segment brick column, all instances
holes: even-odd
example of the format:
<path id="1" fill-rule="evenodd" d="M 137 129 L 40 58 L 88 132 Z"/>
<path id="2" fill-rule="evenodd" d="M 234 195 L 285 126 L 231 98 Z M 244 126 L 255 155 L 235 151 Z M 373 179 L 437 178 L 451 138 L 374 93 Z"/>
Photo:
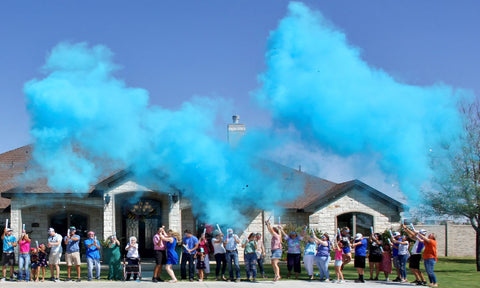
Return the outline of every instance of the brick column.
<path id="1" fill-rule="evenodd" d="M 110 202 L 108 205 L 104 204 L 103 221 L 104 225 L 103 226 L 103 237 L 104 239 L 114 234 L 115 230 L 115 202 L 116 196 L 112 194 L 110 190 L 108 193 L 105 193 L 104 197 L 109 196 L 110 196 Z"/>
<path id="2" fill-rule="evenodd" d="M 177 232 L 181 235 L 183 235 L 182 229 L 181 216 L 180 203 L 180 199 L 175 203 L 173 203 L 172 198 L 173 197 L 169 197 L 169 201 L 168 222 L 168 229 L 172 229 L 172 230 Z"/>

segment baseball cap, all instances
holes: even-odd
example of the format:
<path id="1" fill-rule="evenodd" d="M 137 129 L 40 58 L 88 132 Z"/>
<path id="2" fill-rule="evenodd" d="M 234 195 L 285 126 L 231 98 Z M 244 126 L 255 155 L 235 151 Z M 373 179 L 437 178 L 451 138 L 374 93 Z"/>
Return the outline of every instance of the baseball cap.
<path id="1" fill-rule="evenodd" d="M 396 237 L 402 235 L 398 232 L 394 232 L 393 235 L 393 237 Z"/>
<path id="2" fill-rule="evenodd" d="M 423 235 L 426 235 L 427 233 L 428 232 L 424 229 L 420 229 L 419 233 Z"/>
<path id="3" fill-rule="evenodd" d="M 364 236 L 360 233 L 357 233 L 355 239 L 356 240 L 358 240 L 362 238 Z"/>

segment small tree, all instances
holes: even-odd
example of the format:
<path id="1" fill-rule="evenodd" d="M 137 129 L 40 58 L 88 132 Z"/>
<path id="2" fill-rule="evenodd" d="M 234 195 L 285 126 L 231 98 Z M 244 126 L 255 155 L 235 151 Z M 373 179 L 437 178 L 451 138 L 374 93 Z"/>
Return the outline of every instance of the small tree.
<path id="1" fill-rule="evenodd" d="M 479 225 L 480 215 L 480 108 L 479 101 L 475 103 L 461 106 L 461 111 L 464 116 L 463 132 L 460 138 L 460 145 L 454 148 L 450 146 L 444 148 L 445 156 L 432 159 L 433 168 L 436 173 L 435 182 L 435 191 L 431 191 L 425 195 L 429 203 L 435 212 L 440 215 L 459 216 L 463 216 L 469 219 L 470 223 L 476 232 L 476 263 L 477 271 L 480 271 L 480 229 Z M 441 163 L 446 160 L 447 163 Z"/>

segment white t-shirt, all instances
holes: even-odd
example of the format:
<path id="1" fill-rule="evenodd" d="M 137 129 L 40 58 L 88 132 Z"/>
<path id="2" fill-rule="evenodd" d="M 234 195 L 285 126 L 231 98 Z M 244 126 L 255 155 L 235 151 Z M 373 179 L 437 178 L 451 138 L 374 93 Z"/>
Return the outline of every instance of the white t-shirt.
<path id="1" fill-rule="evenodd" d="M 215 239 L 212 239 L 213 246 L 214 250 L 214 254 L 222 254 L 226 253 L 226 251 L 224 247 L 223 241 L 221 239 L 220 242 L 215 242 L 219 240 Z"/>
<path id="2" fill-rule="evenodd" d="M 62 248 L 61 242 L 63 239 L 61 235 L 57 233 L 55 235 L 51 236 L 48 237 L 48 243 L 52 244 L 57 242 L 60 241 L 60 244 L 56 246 L 55 245 L 51 245 L 51 253 L 62 253 L 63 249 Z"/>

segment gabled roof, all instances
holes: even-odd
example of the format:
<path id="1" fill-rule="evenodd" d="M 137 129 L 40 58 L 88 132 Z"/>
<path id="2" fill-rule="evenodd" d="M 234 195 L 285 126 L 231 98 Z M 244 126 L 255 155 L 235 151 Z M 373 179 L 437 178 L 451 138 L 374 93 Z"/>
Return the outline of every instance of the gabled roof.
<path id="1" fill-rule="evenodd" d="M 304 205 L 286 207 L 288 208 L 301 209 L 308 212 L 313 212 L 323 205 L 327 204 L 342 196 L 348 192 L 355 189 L 363 193 L 367 193 L 370 197 L 373 197 L 387 205 L 391 206 L 397 209 L 398 212 L 403 211 L 404 204 L 366 184 L 359 180 L 353 180 L 337 184 L 327 189 L 321 189 L 321 187 L 316 187 L 307 183 L 304 190 L 304 195 L 300 196 L 301 199 L 305 199 L 300 203 Z"/>
<path id="2" fill-rule="evenodd" d="M 399 210 L 403 210 L 403 204 L 396 200 L 358 180 L 354 180 L 338 184 L 285 166 L 278 163 L 266 160 L 262 160 L 261 168 L 264 172 L 276 175 L 286 181 L 286 190 L 289 186 L 288 182 L 302 183 L 303 188 L 293 201 L 286 201 L 279 204 L 288 209 L 295 209 L 299 210 L 312 211 L 321 205 L 329 202 L 345 193 L 355 188 L 369 194 L 377 199 L 395 207 Z M 10 200 L 4 197 L 10 197 L 15 193 L 19 192 L 24 193 L 57 193 L 53 189 L 48 186 L 46 179 L 41 179 L 28 183 L 19 183 L 20 178 L 30 167 L 31 154 L 33 147 L 32 145 L 28 145 L 0 154 L 0 197 L 0 210 L 10 206 Z M 106 185 L 110 185 L 129 176 L 128 170 L 121 169 L 107 173 L 93 185 L 86 194 L 92 193 L 97 186 Z M 293 185 L 289 187 L 298 187 Z"/>
<path id="3" fill-rule="evenodd" d="M 317 208 L 323 204 L 328 203 L 348 192 L 354 189 L 367 193 L 372 197 L 396 208 L 397 210 L 402 211 L 404 205 L 398 201 L 379 191 L 359 180 L 353 180 L 341 183 L 335 183 L 306 173 L 298 170 L 287 167 L 275 162 L 267 161 L 266 160 L 268 169 L 277 171 L 275 172 L 286 181 L 299 182 L 303 183 L 303 189 L 296 197 L 294 201 L 285 201 L 278 204 L 287 209 L 292 209 L 301 210 L 309 212 L 314 212 Z"/>
<path id="4" fill-rule="evenodd" d="M 49 186 L 46 178 L 42 178 L 34 180 L 22 181 L 22 178 L 28 170 L 33 169 L 31 159 L 32 157 L 33 145 L 28 145 L 0 154 L 0 209 L 3 209 L 9 205 L 10 205 L 10 200 L 5 198 L 10 198 L 15 193 L 20 192 L 24 194 L 29 193 L 41 194 L 60 193 Z M 96 187 L 92 186 L 87 193 L 88 194 L 92 192 Z M 63 194 L 76 193 L 71 191 L 64 191 Z M 119 171 L 116 171 L 105 177 L 107 177 Z"/>

